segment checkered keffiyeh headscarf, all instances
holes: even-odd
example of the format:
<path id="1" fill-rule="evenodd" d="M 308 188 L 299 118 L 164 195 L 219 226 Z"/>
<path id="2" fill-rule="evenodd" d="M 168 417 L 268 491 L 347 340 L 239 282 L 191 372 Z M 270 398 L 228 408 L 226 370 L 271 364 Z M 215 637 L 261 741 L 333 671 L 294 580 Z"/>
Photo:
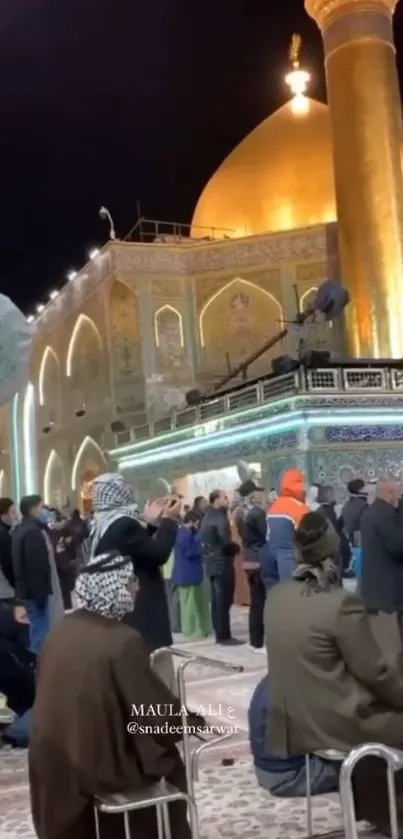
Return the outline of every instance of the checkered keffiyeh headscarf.
<path id="1" fill-rule="evenodd" d="M 92 558 L 77 578 L 75 586 L 75 596 L 76 608 L 85 610 L 111 619 L 122 620 L 127 614 L 133 610 L 133 598 L 128 589 L 128 584 L 135 579 L 132 560 L 113 554 L 104 554 Z"/>
<path id="2" fill-rule="evenodd" d="M 102 474 L 92 483 L 92 501 L 94 516 L 90 538 L 91 542 L 91 557 L 93 557 L 100 541 L 110 526 L 118 519 L 122 517 L 129 517 L 141 520 L 131 489 L 127 486 L 122 476 L 118 474 Z"/>

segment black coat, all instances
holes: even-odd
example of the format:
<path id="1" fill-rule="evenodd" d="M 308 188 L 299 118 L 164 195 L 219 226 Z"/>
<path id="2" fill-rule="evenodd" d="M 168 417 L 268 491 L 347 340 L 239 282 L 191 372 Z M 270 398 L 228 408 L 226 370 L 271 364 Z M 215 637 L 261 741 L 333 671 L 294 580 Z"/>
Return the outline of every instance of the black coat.
<path id="1" fill-rule="evenodd" d="M 353 544 L 355 534 L 360 532 L 361 518 L 365 511 L 368 507 L 368 503 L 366 495 L 350 495 L 343 507 L 340 518 L 342 522 L 343 529 L 349 541 Z"/>
<path id="2" fill-rule="evenodd" d="M 8 584 L 14 589 L 15 587 L 15 580 L 13 568 L 12 553 L 11 527 L 0 521 L 0 568 Z"/>
<path id="3" fill-rule="evenodd" d="M 12 533 L 12 547 L 13 567 L 15 578 L 15 589 L 17 598 L 23 600 L 34 600 L 43 604 L 52 593 L 51 572 L 48 549 L 43 530 L 47 530 L 46 526 L 31 516 L 27 516 L 23 521 Z"/>
<path id="4" fill-rule="evenodd" d="M 96 548 L 97 555 L 116 549 L 124 556 L 132 556 L 135 572 L 139 581 L 139 591 L 137 595 L 134 611 L 125 618 L 125 622 L 137 629 L 152 650 L 172 644 L 172 637 L 164 581 L 161 576 L 161 567 L 168 561 L 176 540 L 177 524 L 169 518 L 162 519 L 158 528 L 144 527 L 136 520 L 126 516 L 118 519 L 110 526 L 101 539 Z"/>
<path id="5" fill-rule="evenodd" d="M 246 514 L 245 518 L 240 517 L 239 522 L 239 532 L 244 550 L 245 559 L 252 562 L 260 562 L 260 550 L 266 544 L 267 528 L 267 515 L 263 509 L 255 504 Z"/>
<path id="6" fill-rule="evenodd" d="M 376 499 L 372 505 L 362 514 L 361 523 L 362 570 L 361 587 L 361 595 L 367 607 L 388 613 L 397 612 L 403 612 L 403 518 L 400 512 L 387 502 L 381 499 Z"/>
<path id="7" fill-rule="evenodd" d="M 209 506 L 205 514 L 201 524 L 199 533 L 202 546 L 202 552 L 207 574 L 210 576 L 219 576 L 223 574 L 229 566 L 233 567 L 235 554 L 237 547 L 232 540 L 227 509 Z"/>
<path id="8" fill-rule="evenodd" d="M 12 606 L 4 603 L 0 603 L 0 690 L 7 698 L 8 707 L 18 715 L 22 714 L 32 706 L 35 698 L 35 669 L 36 657 L 28 650 L 29 636 L 28 627 L 17 622 L 14 617 Z"/>
<path id="9" fill-rule="evenodd" d="M 337 517 L 334 504 L 323 504 L 318 508 L 317 512 L 321 514 L 332 526 L 340 538 L 340 543 L 339 560 L 340 572 L 346 571 L 349 567 L 351 560 L 351 552 L 350 543 L 344 530 L 344 523 L 342 519 Z"/>

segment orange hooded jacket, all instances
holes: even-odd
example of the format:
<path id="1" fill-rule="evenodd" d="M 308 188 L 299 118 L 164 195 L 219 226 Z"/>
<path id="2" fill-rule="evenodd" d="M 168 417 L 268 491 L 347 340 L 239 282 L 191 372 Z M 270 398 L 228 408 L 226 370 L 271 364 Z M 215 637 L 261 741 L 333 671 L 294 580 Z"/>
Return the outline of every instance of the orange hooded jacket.
<path id="1" fill-rule="evenodd" d="M 281 483 L 280 494 L 270 507 L 268 513 L 268 541 L 270 545 L 270 549 L 277 566 L 279 580 L 286 579 L 291 576 L 294 565 L 294 544 L 295 530 L 299 525 L 304 515 L 311 512 L 305 502 L 305 475 L 300 469 L 290 469 L 285 472 Z"/>

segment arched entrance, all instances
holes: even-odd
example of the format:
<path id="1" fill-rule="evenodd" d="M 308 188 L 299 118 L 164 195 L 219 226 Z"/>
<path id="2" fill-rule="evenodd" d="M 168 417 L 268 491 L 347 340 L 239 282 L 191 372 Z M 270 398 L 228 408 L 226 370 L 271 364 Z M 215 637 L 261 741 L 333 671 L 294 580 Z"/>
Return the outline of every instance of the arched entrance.
<path id="1" fill-rule="evenodd" d="M 94 469 L 89 469 L 84 472 L 81 477 L 80 498 L 80 506 L 83 513 L 88 514 L 92 512 L 92 501 L 91 494 L 93 481 L 100 474 L 100 470 Z"/>
<path id="2" fill-rule="evenodd" d="M 52 450 L 47 461 L 44 474 L 44 497 L 45 503 L 60 509 L 66 504 L 66 496 L 65 473 L 61 459 L 55 450 Z"/>
<path id="3" fill-rule="evenodd" d="M 93 480 L 106 471 L 107 466 L 105 458 L 100 448 L 92 438 L 86 437 L 79 448 L 73 465 L 71 485 L 72 489 L 75 493 L 81 508 L 87 513 L 91 511 L 91 489 Z"/>

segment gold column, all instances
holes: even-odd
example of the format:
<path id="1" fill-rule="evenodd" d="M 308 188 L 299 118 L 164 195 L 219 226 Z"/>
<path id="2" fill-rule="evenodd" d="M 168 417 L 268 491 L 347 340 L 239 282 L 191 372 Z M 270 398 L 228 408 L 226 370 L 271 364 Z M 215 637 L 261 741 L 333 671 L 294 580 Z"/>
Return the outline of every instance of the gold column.
<path id="1" fill-rule="evenodd" d="M 402 135 L 401 108 L 393 39 L 392 18 L 398 0 L 305 0 L 306 11 L 313 17 L 321 30 L 324 46 L 328 98 L 331 115 L 340 254 L 343 284 L 349 289 L 352 302 L 348 308 L 347 325 L 350 353 L 363 357 L 403 357 L 403 184 L 401 150 Z"/>

